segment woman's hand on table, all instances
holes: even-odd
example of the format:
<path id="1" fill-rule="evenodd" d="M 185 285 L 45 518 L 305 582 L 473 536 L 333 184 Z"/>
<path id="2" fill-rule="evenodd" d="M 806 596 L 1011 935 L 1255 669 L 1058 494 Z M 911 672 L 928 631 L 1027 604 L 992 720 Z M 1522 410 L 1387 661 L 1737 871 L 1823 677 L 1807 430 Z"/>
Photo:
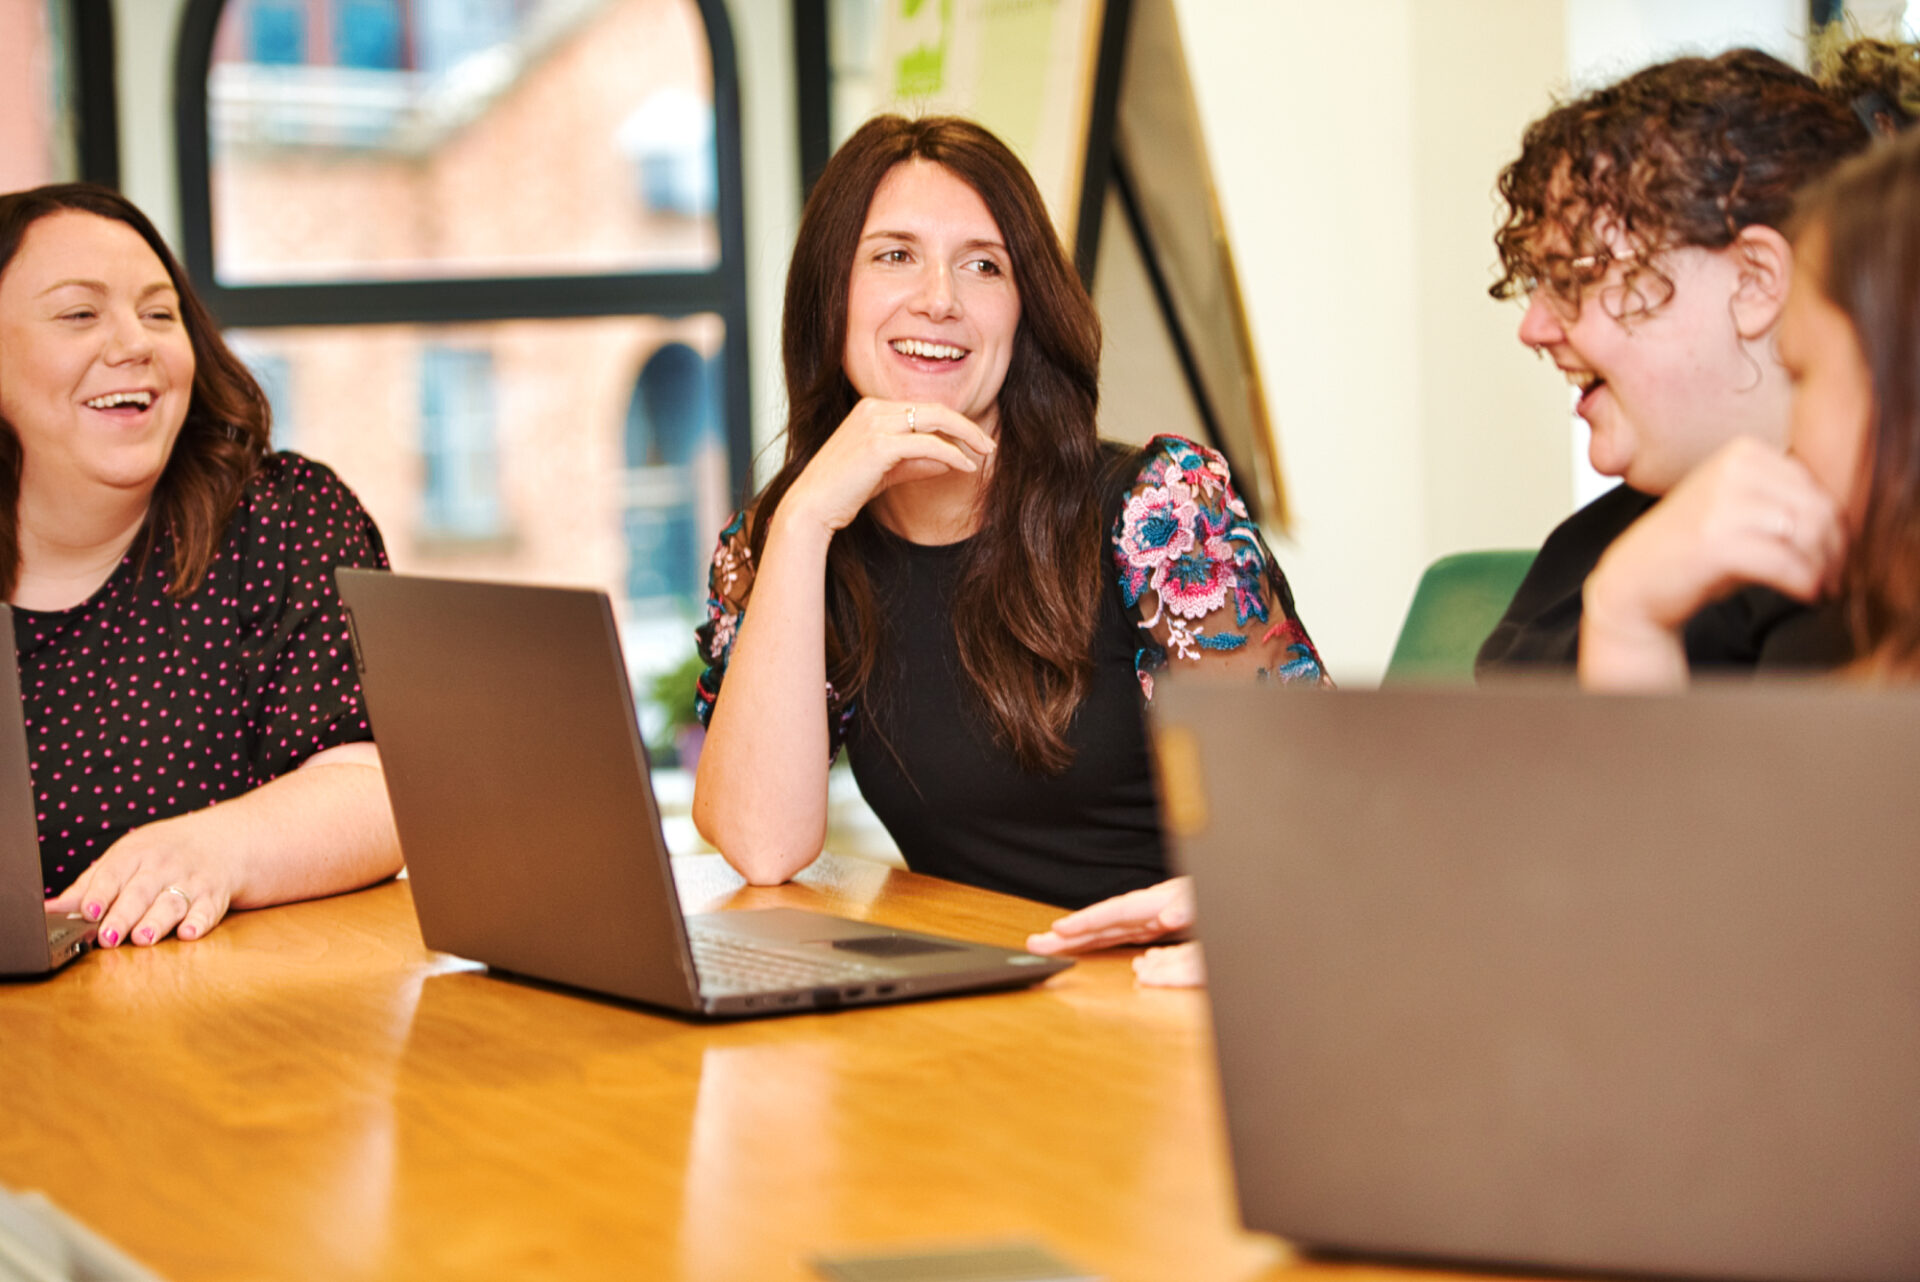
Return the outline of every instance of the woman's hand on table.
<path id="1" fill-rule="evenodd" d="M 370 740 L 324 748 L 289 771 L 244 794 L 201 809 L 136 828 L 120 838 L 64 892 L 44 904 L 49 915 L 76 912 L 99 925 L 103 946 L 154 944 L 173 933 L 186 940 L 202 938 L 234 907 L 253 908 L 342 892 L 393 876 L 402 863 L 377 748 Z"/>
<path id="2" fill-rule="evenodd" d="M 1105 900 L 1056 920 L 1049 931 L 1029 936 L 1027 946 L 1030 952 L 1046 955 L 1087 952 L 1105 948 L 1156 942 L 1192 926 L 1195 915 L 1191 878 L 1180 877 Z M 1193 987 L 1205 984 L 1204 960 L 1198 942 L 1191 941 L 1150 949 L 1132 961 L 1136 979 L 1142 986 Z"/>
<path id="3" fill-rule="evenodd" d="M 1739 437 L 1714 455 L 1629 528 L 1607 551 L 1585 584 L 1580 649 L 1580 680 L 1590 688 L 1622 690 L 1668 688 L 1686 683 L 1686 663 L 1680 632 L 1699 609 L 1748 584 L 1761 584 L 1808 603 L 1836 589 L 1847 540 L 1838 506 L 1797 459 L 1761 442 Z"/>
<path id="4" fill-rule="evenodd" d="M 202 937 L 227 914 L 239 882 L 239 869 L 219 852 L 195 841 L 197 812 L 142 826 L 125 834 L 58 896 L 45 903 L 47 914 L 80 913 L 86 920 L 98 923 L 99 945 L 111 948 L 127 941 L 145 947 L 177 932 L 184 941 Z"/>
<path id="5" fill-rule="evenodd" d="M 1205 985 L 1207 977 L 1201 945 L 1196 940 L 1150 949 L 1134 959 L 1133 966 L 1137 983 L 1144 986 L 1171 987 L 1197 987 Z"/>
<path id="6" fill-rule="evenodd" d="M 1191 878 L 1181 877 L 1104 900 L 1056 920 L 1048 931 L 1028 937 L 1028 951 L 1044 955 L 1079 953 L 1112 947 L 1156 942 L 1191 926 L 1195 916 Z"/>
<path id="7" fill-rule="evenodd" d="M 811 460 L 781 502 L 776 520 L 805 514 L 831 530 L 843 530 L 876 495 L 901 482 L 929 479 L 953 472 L 976 472 L 998 446 L 991 436 L 970 419 L 938 403 L 904 403 L 863 397 Z"/>

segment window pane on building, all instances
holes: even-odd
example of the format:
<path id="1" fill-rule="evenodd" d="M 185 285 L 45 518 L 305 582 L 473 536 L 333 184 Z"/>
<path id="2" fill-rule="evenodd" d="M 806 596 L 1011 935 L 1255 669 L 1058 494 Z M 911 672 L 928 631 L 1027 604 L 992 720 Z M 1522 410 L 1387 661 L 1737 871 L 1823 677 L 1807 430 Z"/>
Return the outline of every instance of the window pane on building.
<path id="1" fill-rule="evenodd" d="M 719 386 L 712 375 L 725 335 L 720 318 L 708 315 L 676 320 L 648 317 L 513 321 L 442 326 L 310 326 L 230 331 L 233 346 L 268 387 L 276 415 L 275 441 L 286 444 L 281 424 L 294 425 L 293 444 L 345 476 L 380 525 L 395 568 L 412 572 L 599 587 L 613 595 L 636 680 L 689 659 L 705 593 L 704 564 L 731 512 Z"/>
<path id="2" fill-rule="evenodd" d="M 67 64 L 67 0 L 0 0 L 0 192 L 24 189 L 72 177 L 75 173 L 74 118 Z"/>
<path id="3" fill-rule="evenodd" d="M 215 276 L 222 285 L 307 282 L 708 270 L 719 264 L 711 55 L 694 0 L 230 0 L 221 16 L 208 83 Z"/>
<path id="4" fill-rule="evenodd" d="M 500 499 L 500 462 L 494 420 L 494 377 L 491 351 L 483 348 L 448 347 L 435 343 L 424 347 L 420 372 L 420 410 L 422 477 L 421 531 L 424 538 L 483 541 L 501 537 L 506 531 Z"/>

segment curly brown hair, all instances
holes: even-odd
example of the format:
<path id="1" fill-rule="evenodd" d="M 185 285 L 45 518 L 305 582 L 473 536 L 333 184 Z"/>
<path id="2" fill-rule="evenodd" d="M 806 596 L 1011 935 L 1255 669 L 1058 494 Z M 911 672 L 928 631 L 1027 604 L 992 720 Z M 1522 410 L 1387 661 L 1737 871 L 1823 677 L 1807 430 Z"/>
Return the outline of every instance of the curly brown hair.
<path id="1" fill-rule="evenodd" d="M 1557 107 L 1527 128 L 1519 156 L 1501 171 L 1497 189 L 1507 214 L 1495 237 L 1503 274 L 1488 290 L 1495 299 L 1521 298 L 1542 287 L 1571 306 L 1619 260 L 1626 261 L 1622 314 L 1643 314 L 1664 304 L 1672 295 L 1673 281 L 1660 269 L 1658 251 L 1681 246 L 1724 249 L 1749 225 L 1785 228 L 1796 192 L 1869 143 L 1871 124 L 1899 127 L 1911 105 L 1920 108 L 1920 48 L 1862 39 L 1829 51 L 1819 80 L 1761 51 L 1743 47 L 1712 57 L 1684 57 L 1653 66 Z"/>
<path id="2" fill-rule="evenodd" d="M 33 224 L 53 214 L 76 211 L 124 223 L 140 235 L 160 260 L 174 288 L 196 363 L 186 416 L 150 502 L 149 516 L 132 549 L 142 563 L 165 533 L 172 538 L 167 596 L 182 601 L 198 590 L 244 488 L 270 448 L 270 412 L 268 400 L 248 370 L 225 343 L 214 320 L 193 293 L 185 273 L 151 222 L 129 200 L 107 187 L 68 182 L 0 195 L 0 275 L 4 274 Z M 0 419 L 0 600 L 12 599 L 20 571 L 18 504 L 23 459 L 20 440 L 12 426 Z"/>

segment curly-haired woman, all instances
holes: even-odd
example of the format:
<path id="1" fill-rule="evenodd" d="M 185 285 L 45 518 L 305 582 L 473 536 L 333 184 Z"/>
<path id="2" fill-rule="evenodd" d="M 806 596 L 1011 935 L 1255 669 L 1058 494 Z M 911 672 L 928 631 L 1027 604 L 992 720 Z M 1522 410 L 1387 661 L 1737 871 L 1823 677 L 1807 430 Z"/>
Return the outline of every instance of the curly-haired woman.
<path id="1" fill-rule="evenodd" d="M 1775 346 L 1794 264 L 1785 230 L 1797 191 L 1920 112 L 1920 49 L 1864 40 L 1835 52 L 1819 81 L 1755 49 L 1666 61 L 1557 108 L 1527 128 L 1520 155 L 1502 173 L 1498 187 L 1509 212 L 1496 238 L 1504 271 L 1492 294 L 1527 300 L 1520 340 L 1553 360 L 1580 393 L 1577 411 L 1591 427 L 1590 458 L 1596 470 L 1624 481 L 1555 529 L 1476 663 L 1479 674 L 1544 665 L 1572 669 L 1578 653 L 1583 584 L 1607 547 L 1708 456 L 1735 437 L 1782 447 L 1787 439 L 1791 387 Z M 1684 624 L 1685 654 L 1694 667 L 1830 666 L 1846 660 L 1850 645 L 1839 619 L 1770 589 L 1752 588 L 1707 605 Z"/>
<path id="2" fill-rule="evenodd" d="M 1788 449 L 1749 439 L 1731 443 L 1684 480 L 1664 502 L 1609 550 L 1589 580 L 1580 665 L 1582 685 L 1607 690 L 1669 690 L 1688 682 L 1679 624 L 1706 603 L 1744 585 L 1765 585 L 1797 600 L 1832 599 L 1857 654 L 1853 675 L 1908 683 L 1920 677 L 1920 362 L 1920 130 L 1854 158 L 1806 195 L 1796 219 L 1796 271 L 1780 328 L 1779 351 L 1795 389 Z"/>

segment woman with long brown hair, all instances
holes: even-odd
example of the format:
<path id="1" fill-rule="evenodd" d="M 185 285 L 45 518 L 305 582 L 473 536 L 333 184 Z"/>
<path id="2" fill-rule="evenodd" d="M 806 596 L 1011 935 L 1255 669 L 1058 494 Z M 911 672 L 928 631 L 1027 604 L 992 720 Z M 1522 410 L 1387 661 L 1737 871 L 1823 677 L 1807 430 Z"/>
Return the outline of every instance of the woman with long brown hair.
<path id="1" fill-rule="evenodd" d="M 751 882 L 781 882 L 814 860 L 824 842 L 828 764 L 844 745 L 864 794 L 915 869 L 1072 908 L 1156 884 L 1167 876 L 1141 718 L 1157 666 L 1198 661 L 1318 682 L 1323 673 L 1281 577 L 1215 453 L 1171 437 L 1135 452 L 1102 445 L 1096 431 L 1100 327 L 1028 173 L 996 137 L 964 119 L 872 119 L 834 155 L 806 205 L 789 274 L 782 340 L 790 408 L 785 465 L 721 538 L 700 645 L 710 665 L 699 694 L 710 729 L 699 763 L 693 815 L 700 829 Z"/>
<path id="2" fill-rule="evenodd" d="M 1707 603 L 1750 584 L 1763 584 L 1797 600 L 1835 599 L 1858 657 L 1851 671 L 1862 677 L 1909 682 L 1920 678 L 1920 351 L 1920 132 L 1912 132 L 1852 160 L 1805 196 L 1796 218 L 1796 268 L 1779 337 L 1779 354 L 1796 387 L 1787 449 L 1750 441 L 1734 442 L 1679 485 L 1665 502 L 1610 549 L 1589 580 L 1579 668 L 1583 685 L 1602 690 L 1659 690 L 1686 685 L 1688 677 L 1678 624 Z"/>
<path id="3" fill-rule="evenodd" d="M 350 491 L 327 469 L 295 455 L 270 453 L 267 399 L 224 342 L 153 225 L 123 197 L 103 187 L 68 183 L 0 196 L 0 594 L 11 607 L 49 913 L 77 912 L 96 924 L 102 945 L 203 937 L 230 910 L 337 892 L 391 875 L 401 864 L 381 771 L 364 713 L 331 570 L 337 565 L 385 566 L 379 533 Z"/>

